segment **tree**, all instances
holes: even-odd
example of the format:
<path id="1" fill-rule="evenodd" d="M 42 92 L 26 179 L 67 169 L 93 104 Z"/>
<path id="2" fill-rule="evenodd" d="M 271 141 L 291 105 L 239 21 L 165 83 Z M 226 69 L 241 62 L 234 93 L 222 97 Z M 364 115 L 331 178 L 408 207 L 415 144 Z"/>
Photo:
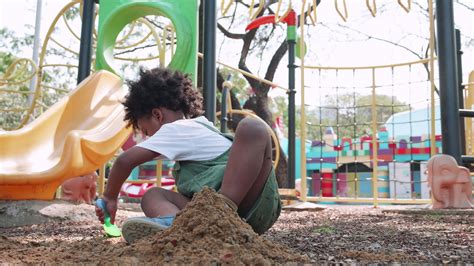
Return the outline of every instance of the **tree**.
<path id="1" fill-rule="evenodd" d="M 338 95 L 337 98 L 328 96 L 325 100 L 325 107 L 330 107 L 325 109 L 321 109 L 318 113 L 320 117 L 317 121 L 323 126 L 330 126 L 334 128 L 336 134 L 340 137 L 345 137 L 356 138 L 366 134 L 371 134 L 372 130 L 372 95 L 361 95 L 356 93 Z M 410 109 L 409 105 L 398 100 L 396 96 L 380 95 L 375 95 L 376 109 L 376 121 L 378 130 L 393 114 L 400 112 L 405 111 Z M 324 132 L 324 129 L 320 131 Z"/>
<path id="2" fill-rule="evenodd" d="M 0 52 L 0 74 L 4 74 L 7 69 L 7 68 L 15 59 L 15 58 L 11 53 L 7 52 Z M 1 37 L 1 33 L 0 35 Z"/>
<path id="3" fill-rule="evenodd" d="M 277 70 L 288 49 L 288 45 L 285 38 L 281 38 L 285 35 L 285 26 L 278 24 L 262 27 L 245 32 L 234 33 L 232 29 L 234 25 L 246 25 L 247 21 L 237 15 L 240 9 L 248 10 L 251 7 L 242 1 L 237 1 L 231 16 L 221 18 L 218 22 L 217 26 L 219 30 L 226 38 L 231 39 L 235 44 L 235 40 L 243 41 L 240 50 L 240 57 L 238 67 L 241 70 L 251 73 L 256 72 L 247 65 L 248 58 L 253 55 L 258 57 L 263 58 L 264 51 L 273 50 L 263 78 L 272 82 Z M 252 110 L 269 125 L 273 124 L 273 116 L 269 108 L 269 102 L 268 93 L 271 86 L 258 80 L 245 76 L 245 78 L 252 89 L 253 93 L 244 104 L 243 107 Z M 287 165 L 286 158 L 281 155 L 278 168 L 276 172 L 278 182 L 281 187 L 288 183 L 287 176 Z M 279 1 L 265 1 L 263 8 L 257 4 L 252 8 L 255 10 L 261 8 L 256 17 L 260 17 L 266 14 L 274 14 L 274 6 Z M 233 101 L 232 107 L 236 109 L 241 109 L 241 106 Z M 299 15 L 297 20 L 299 21 Z"/>
<path id="4" fill-rule="evenodd" d="M 347 93 L 345 94 L 328 96 L 324 100 L 324 106 L 314 107 L 306 107 L 307 138 L 311 140 L 321 140 L 324 133 L 327 127 L 332 127 L 339 138 L 345 137 L 356 138 L 371 132 L 372 126 L 372 112 L 371 107 L 372 99 L 372 95 L 361 95 L 357 93 Z M 393 114 L 409 110 L 410 106 L 406 103 L 400 101 L 394 96 L 380 95 L 376 95 L 377 115 L 376 121 L 379 127 L 389 119 Z M 275 98 L 277 114 L 282 116 L 286 127 L 288 126 L 286 122 L 288 114 L 287 109 L 287 100 L 282 97 Z M 300 133 L 301 107 L 297 105 L 296 112 L 296 131 Z"/>
<path id="5" fill-rule="evenodd" d="M 23 115 L 23 111 L 15 111 L 29 106 L 28 99 L 28 94 L 24 93 L 29 91 L 29 80 L 26 80 L 31 69 L 23 62 L 19 64 L 12 65 L 19 58 L 14 55 L 18 53 L 26 46 L 31 45 L 33 39 L 32 35 L 18 36 L 12 31 L 2 27 L 0 30 L 0 48 L 5 51 L 0 51 L 0 79 L 4 78 L 3 82 L 0 80 L 0 89 L 4 90 L 0 92 L 0 111 L 2 114 L 0 117 L 0 128 L 5 129 L 12 129 L 16 128 Z M 4 76 L 8 74 L 9 78 Z M 7 84 L 12 82 L 12 85 Z M 8 71 L 11 73 L 6 73 Z"/>
<path id="6" fill-rule="evenodd" d="M 231 42 L 240 41 L 240 59 L 237 66 L 242 70 L 253 73 L 257 72 L 261 69 L 265 69 L 263 77 L 269 80 L 273 80 L 280 62 L 288 50 L 284 38 L 284 26 L 278 24 L 264 27 L 248 32 L 242 32 L 240 25 L 249 23 L 241 15 L 243 9 L 248 10 L 248 1 L 237 1 L 231 12 L 218 20 L 218 29 L 225 37 L 223 42 Z M 406 52 L 413 57 L 412 61 L 427 57 L 429 32 L 425 29 L 422 33 L 409 31 L 412 27 L 402 29 L 407 33 L 399 35 L 401 39 L 394 39 L 395 35 L 389 34 L 385 31 L 379 35 L 371 32 L 362 30 L 352 23 L 343 23 L 329 24 L 323 20 L 319 20 L 317 26 L 310 29 L 305 33 L 305 39 L 317 41 L 324 44 L 329 49 L 321 50 L 316 48 L 317 54 L 313 50 L 309 52 L 306 58 L 307 61 L 316 61 L 318 65 L 325 65 L 320 56 L 334 57 L 330 47 L 327 43 L 340 43 L 342 38 L 336 39 L 340 36 L 348 37 L 343 41 L 350 42 L 375 42 L 395 48 L 397 55 Z M 337 119 L 348 122 L 347 128 L 339 127 L 343 135 L 359 135 L 371 128 L 367 119 L 371 114 L 370 108 L 371 98 L 365 98 L 360 95 L 356 95 L 358 104 L 366 106 L 355 108 L 348 106 L 338 108 L 342 113 L 332 111 L 333 117 L 327 120 L 322 119 L 315 121 L 311 127 L 322 125 L 337 125 Z M 261 83 L 251 78 L 246 78 L 255 92 L 245 103 L 245 107 L 253 110 L 268 123 L 272 122 L 272 115 L 269 111 L 268 106 L 269 102 L 267 97 L 269 86 Z M 378 114 L 377 121 L 385 121 L 388 115 L 409 108 L 401 103 L 396 99 L 386 98 L 391 96 L 377 95 Z M 415 1 L 409 15 L 416 14 L 423 23 L 428 24 L 427 2 Z M 385 2 L 378 7 L 377 17 L 383 17 L 388 8 L 396 8 L 396 11 L 403 12 L 396 2 L 389 7 Z M 275 4 L 279 1 L 266 1 L 265 6 L 261 11 L 258 17 L 264 14 L 274 14 Z M 247 64 L 249 58 L 260 58 L 260 64 L 256 67 Z M 472 8 L 463 0 L 456 0 L 455 4 L 463 6 L 466 10 Z M 284 173 L 277 171 L 280 184 L 284 183 Z M 472 36 L 463 36 L 466 44 L 472 43 Z M 317 116 L 323 111 L 308 109 L 308 112 L 313 113 Z M 370 21 L 370 14 L 367 10 L 366 17 L 359 20 Z M 315 33 L 320 29 L 326 29 L 326 34 Z M 314 130 L 309 130 L 310 137 L 316 137 Z M 429 78 L 429 67 L 425 64 L 426 72 Z M 353 128 L 354 120 L 357 121 L 358 126 Z M 229 52 L 229 48 L 224 48 L 225 53 Z M 329 37 L 321 42 L 322 37 Z M 259 5 L 255 4 L 254 11 Z M 344 100 L 341 95 L 340 102 Z M 329 1 L 321 1 L 325 4 Z M 342 112 L 345 107 L 347 111 Z"/>

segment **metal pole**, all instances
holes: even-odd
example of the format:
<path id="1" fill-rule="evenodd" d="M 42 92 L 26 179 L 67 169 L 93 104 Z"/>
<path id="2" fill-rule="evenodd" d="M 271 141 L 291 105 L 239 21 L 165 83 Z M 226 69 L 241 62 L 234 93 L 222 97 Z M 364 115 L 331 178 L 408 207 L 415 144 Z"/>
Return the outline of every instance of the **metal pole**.
<path id="1" fill-rule="evenodd" d="M 289 101 L 288 108 L 288 188 L 293 189 L 295 188 L 295 166 L 296 162 L 295 143 L 296 139 L 295 116 L 296 111 L 295 104 L 295 72 L 296 68 L 295 61 L 296 30 L 296 15 L 294 11 L 290 11 L 288 18 L 287 40 L 289 53 L 288 56 L 289 84 L 288 97 Z M 302 139 L 300 140 L 303 146 L 305 140 Z M 301 108 L 305 108 L 302 105 Z"/>
<path id="2" fill-rule="evenodd" d="M 233 75 L 229 74 L 226 81 L 222 83 L 222 87 L 221 108 L 220 124 L 221 124 L 220 128 L 222 133 L 226 133 L 227 131 L 228 114 L 227 109 L 232 110 L 231 101 L 229 101 L 230 106 L 227 106 L 228 100 L 230 96 L 232 85 L 230 81 Z M 233 115 L 230 113 L 229 111 L 229 115 Z"/>
<path id="3" fill-rule="evenodd" d="M 216 105 L 215 101 L 216 93 L 216 55 L 215 48 L 216 34 L 215 30 L 217 26 L 216 19 L 216 0 L 205 0 L 202 2 L 204 5 L 204 14 L 203 31 L 204 35 L 203 40 L 203 88 L 204 99 L 205 115 L 209 121 L 214 123 L 216 114 Z"/>
<path id="4" fill-rule="evenodd" d="M 33 62 L 37 65 L 39 60 L 38 59 L 39 54 L 40 38 L 41 23 L 42 5 L 42 0 L 37 0 L 36 14 L 35 21 L 35 31 L 34 36 L 33 51 L 32 58 Z M 37 75 L 34 75 L 30 82 L 29 89 L 31 92 L 35 91 L 36 87 Z M 34 94 L 30 94 L 28 98 L 29 105 L 30 104 L 32 104 L 34 98 Z"/>
<path id="5" fill-rule="evenodd" d="M 461 34 L 459 29 L 455 29 L 455 33 L 457 62 L 457 72 L 458 90 L 459 104 L 459 108 L 462 109 L 464 108 L 464 93 L 463 95 L 464 89 L 462 83 L 463 83 L 462 76 L 462 55 L 463 53 L 461 45 Z M 461 116 L 459 118 L 460 127 L 460 131 L 461 137 L 460 136 L 462 154 L 466 154 L 466 147 L 465 124 L 465 118 Z"/>
<path id="6" fill-rule="evenodd" d="M 301 192 L 300 200 L 306 203 L 308 194 L 307 186 L 307 182 L 306 149 L 306 141 L 307 136 L 306 131 L 306 123 L 305 100 L 305 63 L 304 59 L 305 55 L 304 27 L 305 16 L 302 15 L 299 17 L 300 33 L 299 39 L 300 38 L 299 44 L 300 56 L 299 54 L 300 62 L 300 101 L 301 106 L 300 133 L 300 137 L 302 141 L 300 141 L 300 162 L 301 184 L 300 188 Z M 304 14 L 305 8 L 306 0 L 304 0 L 301 9 L 301 14 Z"/>
<path id="7" fill-rule="evenodd" d="M 437 30 L 438 36 L 437 41 L 440 83 L 441 130 L 442 128 L 442 145 L 443 153 L 453 156 L 460 165 L 461 163 L 461 151 L 459 113 L 459 106 L 458 87 L 457 74 L 456 51 L 453 11 L 453 1 L 437 0 L 436 5 Z"/>
<path id="8" fill-rule="evenodd" d="M 94 0 L 83 0 L 83 8 L 81 32 L 81 37 L 79 57 L 79 62 L 77 83 L 79 83 L 90 75 L 90 71 L 92 56 L 92 38 L 94 23 L 94 13 L 95 5 Z"/>
<path id="9" fill-rule="evenodd" d="M 227 102 L 228 88 L 227 88 L 224 86 L 222 90 L 221 105 L 220 129 L 222 133 L 226 133 L 227 131 L 227 120 L 228 122 L 227 115 Z"/>

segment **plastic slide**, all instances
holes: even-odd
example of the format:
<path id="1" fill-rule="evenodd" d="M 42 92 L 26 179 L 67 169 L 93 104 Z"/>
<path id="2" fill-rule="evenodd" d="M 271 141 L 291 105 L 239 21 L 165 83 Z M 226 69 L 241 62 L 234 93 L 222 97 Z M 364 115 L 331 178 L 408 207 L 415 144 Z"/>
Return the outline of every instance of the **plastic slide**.
<path id="1" fill-rule="evenodd" d="M 75 89 L 31 123 L 19 130 L 7 132 L 0 132 L 0 199 L 53 199 L 57 189 L 66 179 L 91 173 L 107 162 L 128 138 L 131 129 L 125 129 L 123 106 L 119 103 L 125 94 L 122 88 L 122 80 L 116 75 L 106 71 L 99 71 L 87 78 Z"/>

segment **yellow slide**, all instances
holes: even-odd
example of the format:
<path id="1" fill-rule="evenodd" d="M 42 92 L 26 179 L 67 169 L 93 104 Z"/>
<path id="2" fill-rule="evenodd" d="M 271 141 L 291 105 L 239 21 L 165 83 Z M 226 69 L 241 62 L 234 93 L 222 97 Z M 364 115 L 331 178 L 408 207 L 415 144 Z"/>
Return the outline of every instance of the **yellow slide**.
<path id="1" fill-rule="evenodd" d="M 78 87 L 49 109 L 37 119 L 20 130 L 8 132 L 0 132 L 0 199 L 53 199 L 56 190 L 66 179 L 93 172 L 109 160 L 125 141 L 130 134 L 130 130 L 125 128 L 123 107 L 120 103 L 124 96 L 122 88 L 122 81 L 118 76 L 106 71 L 99 71 L 89 77 L 78 85 Z"/>

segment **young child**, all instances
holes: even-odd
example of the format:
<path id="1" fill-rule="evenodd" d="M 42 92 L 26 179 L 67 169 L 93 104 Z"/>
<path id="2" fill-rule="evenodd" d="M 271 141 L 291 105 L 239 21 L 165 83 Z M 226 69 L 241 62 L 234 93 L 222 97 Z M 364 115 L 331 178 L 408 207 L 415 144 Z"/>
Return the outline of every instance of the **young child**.
<path id="1" fill-rule="evenodd" d="M 177 212 L 183 209 L 195 193 L 200 191 L 205 185 L 219 192 L 224 201 L 252 226 L 255 232 L 261 234 L 270 228 L 277 219 L 281 210 L 280 198 L 271 158 L 271 137 L 265 125 L 255 119 L 245 118 L 238 125 L 233 140 L 221 134 L 202 114 L 202 98 L 188 77 L 180 72 L 162 68 L 156 68 L 148 71 L 141 70 L 139 80 L 127 82 L 130 90 L 124 101 L 125 111 L 125 121 L 136 130 L 140 130 L 149 138 L 124 152 L 116 160 L 111 170 L 103 197 L 112 223 L 114 223 L 117 206 L 117 198 L 122 185 L 134 167 L 156 158 L 176 161 L 173 172 L 176 182 L 178 193 L 160 188 L 151 188 L 142 197 L 141 206 L 146 217 L 131 218 L 124 222 L 122 232 L 126 241 L 130 243 L 154 232 L 168 228 L 172 223 Z M 96 215 L 103 224 L 104 218 L 104 211 L 96 207 Z"/>

